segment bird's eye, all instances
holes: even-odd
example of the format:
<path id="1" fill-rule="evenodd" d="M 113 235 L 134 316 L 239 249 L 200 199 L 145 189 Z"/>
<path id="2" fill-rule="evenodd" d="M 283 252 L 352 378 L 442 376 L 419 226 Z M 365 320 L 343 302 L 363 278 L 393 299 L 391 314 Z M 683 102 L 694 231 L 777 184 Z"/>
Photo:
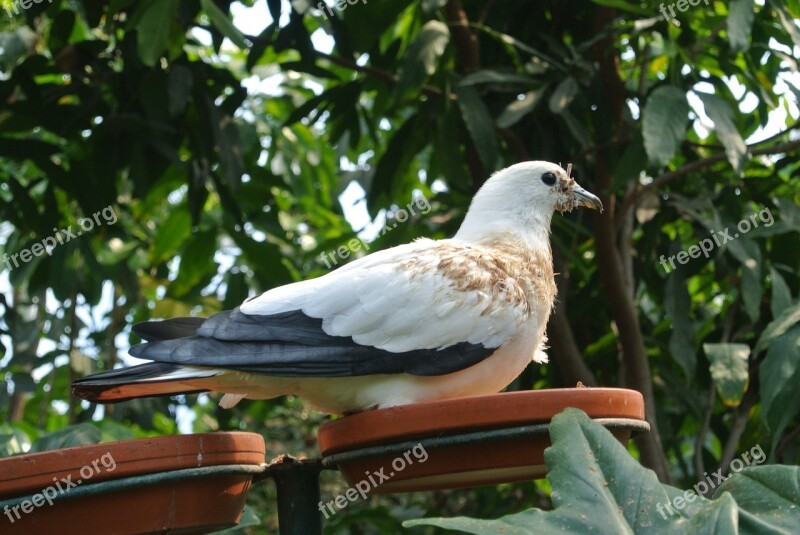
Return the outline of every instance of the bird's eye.
<path id="1" fill-rule="evenodd" d="M 555 174 L 551 172 L 545 172 L 541 177 L 542 182 L 546 185 L 549 186 L 553 186 L 557 183 L 557 178 Z"/>

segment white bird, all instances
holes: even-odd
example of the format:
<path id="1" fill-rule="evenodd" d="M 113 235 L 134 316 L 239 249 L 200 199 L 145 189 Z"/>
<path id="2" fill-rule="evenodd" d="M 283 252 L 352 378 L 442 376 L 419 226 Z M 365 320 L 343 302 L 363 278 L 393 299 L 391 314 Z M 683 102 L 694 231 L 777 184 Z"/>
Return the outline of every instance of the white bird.
<path id="1" fill-rule="evenodd" d="M 459 230 L 451 240 L 422 239 L 362 257 L 324 276 L 275 288 L 248 300 L 232 311 L 221 312 L 209 318 L 178 318 L 135 325 L 134 332 L 148 342 L 131 347 L 130 354 L 154 362 L 92 375 L 72 383 L 75 395 L 97 402 L 111 402 L 140 397 L 203 391 L 224 392 L 220 405 L 229 408 L 243 398 L 266 399 L 289 394 L 299 395 L 321 411 L 341 414 L 418 402 L 494 393 L 507 387 L 531 361 L 545 362 L 545 328 L 556 294 L 549 237 L 553 211 L 564 212 L 581 205 L 603 211 L 599 198 L 579 186 L 560 165 L 542 161 L 523 162 L 495 173 L 476 194 Z"/>

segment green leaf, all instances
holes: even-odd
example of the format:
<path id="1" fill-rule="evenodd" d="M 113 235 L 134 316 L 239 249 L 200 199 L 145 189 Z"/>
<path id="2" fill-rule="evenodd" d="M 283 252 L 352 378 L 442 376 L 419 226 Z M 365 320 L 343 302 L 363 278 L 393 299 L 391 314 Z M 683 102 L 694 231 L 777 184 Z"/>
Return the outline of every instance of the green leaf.
<path id="1" fill-rule="evenodd" d="M 791 38 L 795 46 L 800 46 L 800 29 L 798 29 L 796 22 L 796 17 L 792 15 L 788 6 L 775 5 L 775 10 L 779 17 L 781 24 L 786 32 Z"/>
<path id="2" fill-rule="evenodd" d="M 498 144 L 495 134 L 494 122 L 484 102 L 473 88 L 468 86 L 456 86 L 454 90 L 462 117 L 486 173 L 490 172 L 495 170 L 498 152 Z"/>
<path id="3" fill-rule="evenodd" d="M 419 88 L 426 78 L 434 74 L 438 60 L 444 52 L 449 42 L 450 35 L 447 25 L 441 22 L 433 20 L 425 24 L 407 50 L 400 66 L 397 83 L 394 88 L 394 94 L 396 98 L 401 98 L 410 92 Z"/>
<path id="4" fill-rule="evenodd" d="M 787 333 L 775 339 L 770 344 L 766 356 L 760 365 L 759 381 L 762 406 L 761 415 L 764 422 L 773 434 L 773 445 L 777 444 L 781 434 L 793 417 L 800 412 L 800 390 L 797 385 L 800 384 L 800 327 L 795 327 Z"/>
<path id="5" fill-rule="evenodd" d="M 403 522 L 404 527 L 428 525 L 482 535 L 496 534 L 535 535 L 554 533 L 569 533 L 666 535 L 790 533 L 797 524 L 800 499 L 798 480 L 799 468 L 795 466 L 749 466 L 767 459 L 764 455 L 740 460 L 742 467 L 730 465 L 735 472 L 718 487 L 712 500 L 705 499 L 692 490 L 683 491 L 660 483 L 653 472 L 642 467 L 614 437 L 611 433 L 578 409 L 569 408 L 554 417 L 550 426 L 552 446 L 545 451 L 545 461 L 552 490 L 553 511 L 532 509 L 493 520 L 480 520 L 461 517 L 420 519 Z"/>
<path id="6" fill-rule="evenodd" d="M 212 23 L 222 34 L 230 39 L 235 45 L 241 49 L 246 49 L 248 44 L 243 35 L 233 24 L 226 13 L 223 13 L 217 5 L 211 0 L 201 0 L 201 6 L 203 10 L 208 16 Z"/>
<path id="7" fill-rule="evenodd" d="M 145 10 L 137 27 L 138 33 L 137 42 L 139 57 L 144 64 L 150 67 L 154 67 L 167 47 L 171 25 L 180 4 L 179 0 L 153 0 L 140 7 Z"/>
<path id="8" fill-rule="evenodd" d="M 58 13 L 54 19 L 50 29 L 48 43 L 51 53 L 55 55 L 62 51 L 68 44 L 76 21 L 75 11 L 69 10 L 63 10 Z"/>
<path id="9" fill-rule="evenodd" d="M 211 279 L 217 273 L 217 265 L 214 260 L 214 255 L 217 248 L 217 230 L 214 228 L 196 233 L 180 254 L 180 265 L 178 277 L 170 284 L 169 289 L 171 297 L 180 298 L 200 283 Z"/>
<path id="10" fill-rule="evenodd" d="M 749 49 L 750 43 L 750 37 L 755 16 L 753 0 L 731 0 L 729 4 L 729 11 L 727 19 L 728 37 L 731 47 L 735 51 L 745 51 Z"/>
<path id="11" fill-rule="evenodd" d="M 691 308 L 691 300 L 687 288 L 685 277 L 682 268 L 670 272 L 666 284 L 664 302 L 665 310 L 671 321 L 671 332 L 669 342 L 669 349 L 672 359 L 678 363 L 687 378 L 693 378 L 695 374 L 696 362 L 695 335 L 690 316 Z"/>
<path id="12" fill-rule="evenodd" d="M 184 243 L 191 233 L 191 217 L 187 210 L 183 208 L 173 207 L 166 219 L 160 224 L 154 237 L 151 249 L 149 262 L 153 265 L 157 265 L 168 258 L 175 256 L 177 250 Z"/>
<path id="13" fill-rule="evenodd" d="M 0 423 L 0 458 L 26 453 L 31 445 L 30 435 L 18 427 L 28 425 L 24 422 L 17 422 L 13 425 L 6 423 Z M 33 432 L 36 431 L 34 427 Z"/>
<path id="14" fill-rule="evenodd" d="M 697 535 L 704 534 L 714 535 L 715 534 L 738 534 L 736 502 L 730 494 L 723 494 L 720 498 L 710 506 L 704 508 L 697 514 L 690 519 L 687 529 L 684 533 Z"/>
<path id="15" fill-rule="evenodd" d="M 664 85 L 657 88 L 648 96 L 643 112 L 643 124 L 642 129 L 645 149 L 647 153 L 650 164 L 660 167 L 667 164 L 675 154 L 685 135 L 690 109 L 684 92 L 676 87 Z"/>
<path id="16" fill-rule="evenodd" d="M 460 81 L 459 85 L 469 85 L 492 84 L 494 89 L 517 90 L 520 86 L 529 87 L 538 83 L 535 79 L 527 75 L 519 74 L 512 71 L 503 71 L 495 69 L 481 69 L 466 76 Z"/>
<path id="17" fill-rule="evenodd" d="M 800 520 L 800 466 L 769 465 L 767 466 L 752 466 L 732 475 L 717 488 L 713 496 L 715 500 L 728 495 L 732 497 L 739 509 L 738 526 L 740 533 L 783 533 L 787 534 L 796 533 Z M 766 456 L 759 446 L 760 457 L 756 459 L 752 448 L 749 452 L 754 464 L 766 461 Z M 733 533 L 723 530 L 718 533 Z"/>
<path id="18" fill-rule="evenodd" d="M 653 15 L 652 11 L 644 8 L 639 5 L 633 4 L 624 0 L 592 0 L 592 3 L 598 5 L 617 9 L 631 13 L 648 17 Z"/>
<path id="19" fill-rule="evenodd" d="M 770 267 L 771 295 L 770 304 L 772 316 L 776 318 L 791 305 L 792 298 L 791 291 L 784 279 L 776 269 Z"/>
<path id="20" fill-rule="evenodd" d="M 428 122 L 426 117 L 421 114 L 415 114 L 410 117 L 395 133 L 389 142 L 385 151 L 378 161 L 372 182 L 369 188 L 367 200 L 371 208 L 380 203 L 388 202 L 392 192 L 396 190 L 401 182 L 401 178 L 408 172 L 414 158 L 424 147 L 426 143 L 423 133 L 427 128 Z"/>
<path id="21" fill-rule="evenodd" d="M 731 240 L 725 245 L 733 256 L 741 263 L 743 275 L 742 279 L 741 290 L 746 312 L 752 321 L 756 322 L 760 316 L 761 310 L 761 300 L 763 292 L 761 268 L 762 262 L 761 251 L 755 242 L 746 238 L 739 239 L 740 235 L 737 231 Z"/>
<path id="22" fill-rule="evenodd" d="M 558 114 L 564 111 L 574 99 L 577 94 L 579 89 L 577 81 L 574 78 L 570 76 L 561 81 L 554 91 L 549 100 L 549 108 L 553 113 Z"/>
<path id="23" fill-rule="evenodd" d="M 748 358 L 750 354 L 750 348 L 747 344 L 729 343 L 707 343 L 702 346 L 710 362 L 710 373 L 716 384 L 718 394 L 726 406 L 735 407 L 740 404 L 744 393 L 747 389 L 749 380 L 748 365 Z"/>
<path id="24" fill-rule="evenodd" d="M 172 118 L 182 114 L 186 109 L 191 95 L 191 91 L 193 83 L 193 76 L 191 70 L 184 65 L 173 65 L 170 69 L 167 81 L 168 105 L 169 113 Z"/>
<path id="25" fill-rule="evenodd" d="M 717 136 L 725 148 L 726 155 L 736 174 L 740 176 L 748 157 L 747 147 L 735 124 L 735 112 L 728 102 L 716 95 L 696 92 L 703 104 L 707 115 L 713 121 Z"/>
<path id="26" fill-rule="evenodd" d="M 527 92 L 521 100 L 516 100 L 512 102 L 505 108 L 497 119 L 497 125 L 502 128 L 507 128 L 518 122 L 522 118 L 532 112 L 540 102 L 546 90 L 546 86 L 538 89 Z"/>
<path id="27" fill-rule="evenodd" d="M 29 453 L 48 451 L 72 447 L 99 443 L 101 440 L 101 432 L 96 426 L 86 423 L 73 425 L 42 436 L 35 440 L 31 446 Z"/>
<path id="28" fill-rule="evenodd" d="M 769 345 L 772 340 L 786 333 L 789 329 L 800 321 L 800 300 L 787 308 L 766 327 L 762 333 L 754 349 L 754 353 L 758 353 Z"/>
<path id="29" fill-rule="evenodd" d="M 656 504 L 669 504 L 669 496 L 652 471 L 644 469 L 611 434 L 600 425 L 592 421 L 579 409 L 567 409 L 553 418 L 550 428 L 552 446 L 545 451 L 545 462 L 548 467 L 547 477 L 552 487 L 553 512 L 532 509 L 496 520 L 477 520 L 461 518 L 416 520 L 403 523 L 407 527 L 418 525 L 430 525 L 477 534 L 503 534 L 586 533 L 616 535 L 623 533 L 632 533 L 647 528 L 653 533 L 669 533 L 668 527 L 682 517 L 663 517 L 657 512 Z"/>

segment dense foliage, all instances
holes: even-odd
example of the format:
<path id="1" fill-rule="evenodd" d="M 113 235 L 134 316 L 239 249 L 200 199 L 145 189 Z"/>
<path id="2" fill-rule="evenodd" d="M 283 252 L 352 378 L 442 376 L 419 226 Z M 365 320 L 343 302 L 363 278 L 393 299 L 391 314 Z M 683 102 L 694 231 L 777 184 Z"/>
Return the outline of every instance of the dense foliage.
<path id="1" fill-rule="evenodd" d="M 604 214 L 577 213 L 554 217 L 553 243 L 560 298 L 549 326 L 551 364 L 528 369 L 511 388 L 586 385 L 625 386 L 643 392 L 653 433 L 638 437 L 631 451 L 663 481 L 686 489 L 759 444 L 770 463 L 797 464 L 800 457 L 800 153 L 797 132 L 800 42 L 798 0 L 679 3 L 667 21 L 655 3 L 620 0 L 567 1 L 365 0 L 322 11 L 308 2 L 201 0 L 57 0 L 29 5 L 0 0 L 0 240 L 3 255 L 0 308 L 0 455 L 87 441 L 175 433 L 179 418 L 196 431 L 245 428 L 266 435 L 270 454 L 314 454 L 318 415 L 294 399 L 244 403 L 226 412 L 207 395 L 132 401 L 104 409 L 70 397 L 71 379 L 117 365 L 131 342 L 130 325 L 148 318 L 214 314 L 261 290 L 328 272 L 332 252 L 360 236 L 369 242 L 355 256 L 417 238 L 453 235 L 473 193 L 491 172 L 518 161 L 538 158 L 572 164 L 580 183 L 603 198 Z M 352 507 L 328 523 L 331 532 L 394 532 L 406 518 L 463 514 L 486 518 L 548 504 L 549 485 L 542 483 L 392 497 Z M 256 523 L 274 526 L 271 488 L 250 495 Z M 343 484 L 330 475 L 324 493 Z M 351 227 L 356 219 L 372 221 L 366 229 Z"/>

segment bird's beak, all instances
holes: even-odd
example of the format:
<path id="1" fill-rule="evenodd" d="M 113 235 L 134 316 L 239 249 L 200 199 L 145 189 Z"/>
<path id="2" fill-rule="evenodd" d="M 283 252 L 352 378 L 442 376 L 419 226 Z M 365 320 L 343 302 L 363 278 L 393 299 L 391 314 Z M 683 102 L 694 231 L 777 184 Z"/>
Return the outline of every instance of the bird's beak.
<path id="1" fill-rule="evenodd" d="M 572 193 L 574 195 L 575 205 L 582 206 L 603 212 L 603 206 L 601 200 L 596 196 L 583 188 L 576 183 L 573 188 Z"/>

